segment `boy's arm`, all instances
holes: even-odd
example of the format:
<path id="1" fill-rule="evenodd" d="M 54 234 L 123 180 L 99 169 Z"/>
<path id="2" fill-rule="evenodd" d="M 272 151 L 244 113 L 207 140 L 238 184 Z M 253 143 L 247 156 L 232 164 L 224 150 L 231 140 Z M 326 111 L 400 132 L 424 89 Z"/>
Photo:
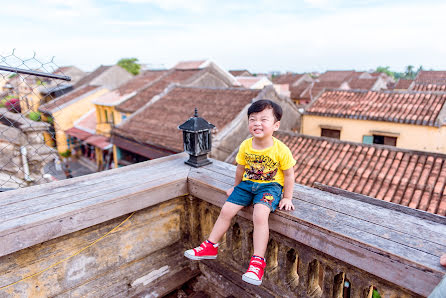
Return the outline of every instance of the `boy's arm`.
<path id="1" fill-rule="evenodd" d="M 294 185 L 294 170 L 292 166 L 291 168 L 283 171 L 284 178 L 283 197 L 280 201 L 279 204 L 279 208 L 281 211 L 284 207 L 285 210 L 294 210 L 294 206 L 292 202 L 292 198 Z"/>
<path id="2" fill-rule="evenodd" d="M 237 164 L 237 166 L 236 170 L 234 186 L 227 190 L 226 193 L 229 196 L 231 194 L 234 189 L 234 187 L 238 185 L 242 180 L 243 175 L 245 168 L 245 166 L 243 165 Z"/>

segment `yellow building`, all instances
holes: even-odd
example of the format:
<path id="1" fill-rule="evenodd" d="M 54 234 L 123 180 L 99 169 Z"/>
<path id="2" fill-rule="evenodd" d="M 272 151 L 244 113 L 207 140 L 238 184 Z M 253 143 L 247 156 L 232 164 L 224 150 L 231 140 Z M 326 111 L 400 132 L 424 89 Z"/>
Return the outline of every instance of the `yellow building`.
<path id="1" fill-rule="evenodd" d="M 113 66 L 101 66 L 91 73 L 77 82 L 74 90 L 43 105 L 38 110 L 44 114 L 44 117 L 52 117 L 54 133 L 52 137 L 56 139 L 57 152 L 62 153 L 68 150 L 67 138 L 65 131 L 73 127 L 75 121 L 94 108 L 93 100 L 128 81 L 133 76 L 125 70 L 119 66 L 115 65 Z"/>
<path id="2" fill-rule="evenodd" d="M 446 92 L 383 91 L 379 92 L 371 91 L 355 91 L 333 90 L 326 91 L 313 102 L 305 112 L 302 118 L 301 133 L 308 135 L 330 137 L 342 140 L 370 144 L 381 144 L 416 150 L 446 153 L 446 110 L 445 106 Z"/>
<path id="3" fill-rule="evenodd" d="M 73 127 L 75 121 L 94 108 L 93 100 L 103 94 L 109 91 L 107 88 L 98 86 L 91 86 L 87 85 L 69 93 L 53 101 L 41 106 L 39 110 L 45 114 L 51 116 L 53 119 L 54 130 L 57 149 L 59 153 L 67 152 L 68 148 L 67 139 L 65 131 Z"/>

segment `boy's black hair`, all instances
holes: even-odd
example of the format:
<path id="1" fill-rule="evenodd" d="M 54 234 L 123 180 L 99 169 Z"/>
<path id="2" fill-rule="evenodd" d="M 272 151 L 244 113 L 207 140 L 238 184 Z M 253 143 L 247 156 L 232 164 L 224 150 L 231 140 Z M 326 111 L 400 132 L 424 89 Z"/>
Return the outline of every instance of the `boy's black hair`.
<path id="1" fill-rule="evenodd" d="M 262 99 L 257 101 L 251 104 L 251 105 L 248 109 L 248 119 L 251 114 L 261 112 L 266 109 L 271 109 L 273 110 L 273 114 L 276 122 L 281 120 L 283 112 L 281 106 L 274 102 L 270 100 L 266 99 Z"/>

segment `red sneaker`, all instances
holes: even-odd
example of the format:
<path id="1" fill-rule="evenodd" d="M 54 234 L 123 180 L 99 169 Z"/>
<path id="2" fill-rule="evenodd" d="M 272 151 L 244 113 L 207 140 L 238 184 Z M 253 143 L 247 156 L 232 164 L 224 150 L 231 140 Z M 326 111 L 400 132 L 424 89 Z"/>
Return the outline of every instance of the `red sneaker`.
<path id="1" fill-rule="evenodd" d="M 261 285 L 265 267 L 266 267 L 266 263 L 263 259 L 257 258 L 253 256 L 251 259 L 247 272 L 242 276 L 242 280 L 246 282 L 257 286 Z"/>
<path id="2" fill-rule="evenodd" d="M 216 259 L 218 254 L 218 244 L 214 245 L 206 241 L 205 241 L 198 247 L 185 251 L 184 256 L 188 258 L 193 260 L 212 259 Z"/>

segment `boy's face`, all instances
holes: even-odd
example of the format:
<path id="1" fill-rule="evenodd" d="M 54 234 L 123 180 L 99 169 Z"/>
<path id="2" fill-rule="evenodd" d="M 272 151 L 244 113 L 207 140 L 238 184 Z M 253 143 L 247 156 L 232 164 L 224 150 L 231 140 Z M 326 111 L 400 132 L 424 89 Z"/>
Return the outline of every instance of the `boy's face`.
<path id="1" fill-rule="evenodd" d="M 257 139 L 264 139 L 272 137 L 274 131 L 278 130 L 280 125 L 280 121 L 275 121 L 273 113 L 273 109 L 268 108 L 258 113 L 253 113 L 249 116 L 248 121 L 248 125 L 249 131 L 252 136 Z"/>

